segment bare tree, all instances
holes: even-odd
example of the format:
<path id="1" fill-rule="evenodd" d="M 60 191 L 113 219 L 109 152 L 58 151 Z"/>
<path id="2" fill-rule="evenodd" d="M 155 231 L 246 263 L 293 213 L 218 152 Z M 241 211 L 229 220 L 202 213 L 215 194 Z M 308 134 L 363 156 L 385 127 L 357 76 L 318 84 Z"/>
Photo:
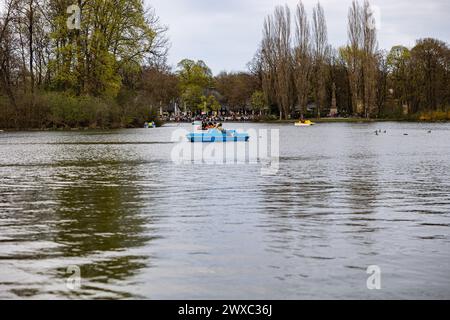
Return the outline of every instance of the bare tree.
<path id="1" fill-rule="evenodd" d="M 377 50 L 377 38 L 376 27 L 372 9 L 371 8 L 369 1 L 365 0 L 361 14 L 362 18 L 363 42 L 363 66 L 364 104 L 365 117 L 368 118 L 375 113 L 376 106 L 377 62 L 376 52 Z"/>
<path id="2" fill-rule="evenodd" d="M 18 5 L 18 0 L 6 0 L 4 4 L 4 12 L 0 16 L 0 81 L 5 92 L 9 99 L 9 100 L 15 111 L 17 108 L 16 100 L 13 88 L 13 77 L 12 73 L 14 69 L 14 62 L 15 58 L 13 53 L 15 45 L 12 25 L 13 21 L 13 14 Z M 9 110 L 4 110 L 7 115 Z"/>
<path id="3" fill-rule="evenodd" d="M 261 59 L 262 85 L 263 92 L 264 92 L 266 101 L 270 104 L 277 101 L 276 94 L 275 82 L 276 76 L 276 68 L 274 52 L 274 37 L 272 29 L 273 26 L 272 21 L 272 17 L 268 16 L 264 21 L 263 32 L 263 39 L 261 44 L 260 55 Z M 280 110 L 280 116 L 281 114 L 281 108 Z"/>
<path id="4" fill-rule="evenodd" d="M 285 119 L 288 119 L 291 112 L 293 103 L 292 94 L 292 70 L 291 39 L 291 14 L 288 6 L 284 7 L 280 6 L 275 9 L 274 18 L 274 29 L 276 37 L 275 40 L 276 68 L 276 84 L 278 95 L 278 101 Z"/>
<path id="5" fill-rule="evenodd" d="M 293 85 L 292 76 L 291 29 L 291 14 L 288 6 L 277 6 L 273 15 L 267 17 L 264 24 L 263 36 L 261 54 L 262 52 L 263 67 L 265 75 L 263 77 L 263 88 L 269 98 L 272 92 L 280 111 L 280 119 L 288 119 L 291 113 L 293 104 Z"/>
<path id="6" fill-rule="evenodd" d="M 364 114 L 368 119 L 375 111 L 376 107 L 377 57 L 377 41 L 375 21 L 371 8 L 370 3 L 366 0 L 362 6 L 355 0 L 350 8 L 348 18 L 348 27 L 349 45 L 346 49 L 345 54 L 349 69 L 349 78 L 351 86 L 352 100 L 353 110 L 355 114 Z"/>
<path id="7" fill-rule="evenodd" d="M 360 10 L 360 6 L 358 2 L 354 0 L 349 10 L 348 19 L 348 29 L 349 45 L 345 54 L 345 59 L 348 65 L 349 78 L 351 89 L 353 113 L 358 114 L 362 112 L 360 108 L 361 105 L 359 95 L 361 67 L 360 62 L 360 51 L 362 39 L 361 21 Z"/>
<path id="8" fill-rule="evenodd" d="M 326 101 L 326 91 L 327 69 L 326 62 L 329 50 L 327 30 L 327 26 L 324 11 L 319 2 L 313 10 L 312 39 L 314 66 L 314 90 L 317 107 L 317 115 L 320 119 L 322 109 L 325 105 Z"/>
<path id="9" fill-rule="evenodd" d="M 309 87 L 312 59 L 311 55 L 310 32 L 310 28 L 306 12 L 303 3 L 300 1 L 297 6 L 296 10 L 295 33 L 294 58 L 294 76 L 296 88 L 297 99 L 301 112 L 302 119 L 305 116 L 308 99 Z"/>

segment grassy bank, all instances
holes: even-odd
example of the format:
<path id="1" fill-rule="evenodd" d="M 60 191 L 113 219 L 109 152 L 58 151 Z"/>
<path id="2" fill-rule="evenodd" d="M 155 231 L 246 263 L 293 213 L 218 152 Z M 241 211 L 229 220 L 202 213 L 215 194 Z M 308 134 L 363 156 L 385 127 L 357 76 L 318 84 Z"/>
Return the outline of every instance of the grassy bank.
<path id="1" fill-rule="evenodd" d="M 384 122 L 392 121 L 395 122 L 450 122 L 450 111 L 431 111 L 429 112 L 425 112 L 397 117 L 390 117 L 370 119 L 364 118 L 307 118 L 316 123 L 361 123 Z M 260 122 L 273 123 L 294 123 L 298 121 L 298 119 L 294 119 L 290 120 L 276 120 L 262 121 Z"/>
<path id="2" fill-rule="evenodd" d="M 423 120 L 412 118 L 388 119 L 376 119 L 354 118 L 323 118 L 319 119 L 308 119 L 318 124 L 337 123 L 365 123 L 388 122 L 417 122 L 415 123 L 424 122 L 428 122 L 432 123 L 441 122 L 449 122 L 450 120 Z M 278 120 L 276 121 L 265 121 L 260 123 L 284 124 L 293 124 L 299 120 Z"/>
<path id="3" fill-rule="evenodd" d="M 424 112 L 419 114 L 418 119 L 419 121 L 434 122 L 450 121 L 450 111 L 436 111 L 432 112 Z"/>

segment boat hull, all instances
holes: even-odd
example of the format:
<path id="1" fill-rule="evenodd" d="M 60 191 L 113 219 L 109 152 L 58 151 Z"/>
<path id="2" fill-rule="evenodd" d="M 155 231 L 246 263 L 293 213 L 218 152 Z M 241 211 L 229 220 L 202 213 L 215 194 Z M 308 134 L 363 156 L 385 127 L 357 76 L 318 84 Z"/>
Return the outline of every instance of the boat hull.
<path id="1" fill-rule="evenodd" d="M 307 127 L 315 125 L 316 124 L 308 120 L 304 122 L 297 122 L 296 121 L 295 126 L 300 127 Z"/>
<path id="2" fill-rule="evenodd" d="M 233 130 L 222 132 L 218 130 L 211 130 L 207 132 L 197 133 L 191 133 L 187 135 L 187 139 L 192 143 L 199 142 L 203 143 L 226 142 L 249 142 L 250 136 L 246 133 L 238 133 Z"/>

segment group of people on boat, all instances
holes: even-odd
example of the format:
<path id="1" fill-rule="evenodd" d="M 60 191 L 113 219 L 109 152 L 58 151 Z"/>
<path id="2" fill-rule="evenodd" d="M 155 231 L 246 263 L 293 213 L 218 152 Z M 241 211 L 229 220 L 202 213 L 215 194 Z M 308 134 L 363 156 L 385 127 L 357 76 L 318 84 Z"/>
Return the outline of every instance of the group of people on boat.
<path id="1" fill-rule="evenodd" d="M 216 129 L 222 132 L 224 131 L 222 123 L 202 121 L 202 130 L 204 131 L 212 129 Z"/>
<path id="2" fill-rule="evenodd" d="M 153 120 L 153 122 L 145 122 L 144 127 L 145 129 L 152 128 L 156 128 L 156 124 Z"/>

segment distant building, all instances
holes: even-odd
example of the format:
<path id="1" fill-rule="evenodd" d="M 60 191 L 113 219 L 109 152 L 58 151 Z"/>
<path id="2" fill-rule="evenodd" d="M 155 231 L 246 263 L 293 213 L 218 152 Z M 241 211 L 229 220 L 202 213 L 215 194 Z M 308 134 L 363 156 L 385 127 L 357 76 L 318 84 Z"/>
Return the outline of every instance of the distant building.
<path id="1" fill-rule="evenodd" d="M 403 113 L 404 115 L 408 115 L 409 113 L 409 106 L 407 105 L 403 105 Z"/>
<path id="2" fill-rule="evenodd" d="M 333 82 L 332 100 L 332 104 L 330 110 L 329 117 L 337 117 L 338 115 L 338 111 L 336 95 L 336 86 Z"/>
<path id="3" fill-rule="evenodd" d="M 308 104 L 307 107 L 307 112 L 312 113 L 316 111 L 317 110 L 317 106 L 316 103 L 312 102 Z"/>
<path id="4" fill-rule="evenodd" d="M 337 107 L 335 108 L 332 107 L 330 110 L 329 117 L 333 117 L 332 118 L 338 117 L 338 111 Z"/>

